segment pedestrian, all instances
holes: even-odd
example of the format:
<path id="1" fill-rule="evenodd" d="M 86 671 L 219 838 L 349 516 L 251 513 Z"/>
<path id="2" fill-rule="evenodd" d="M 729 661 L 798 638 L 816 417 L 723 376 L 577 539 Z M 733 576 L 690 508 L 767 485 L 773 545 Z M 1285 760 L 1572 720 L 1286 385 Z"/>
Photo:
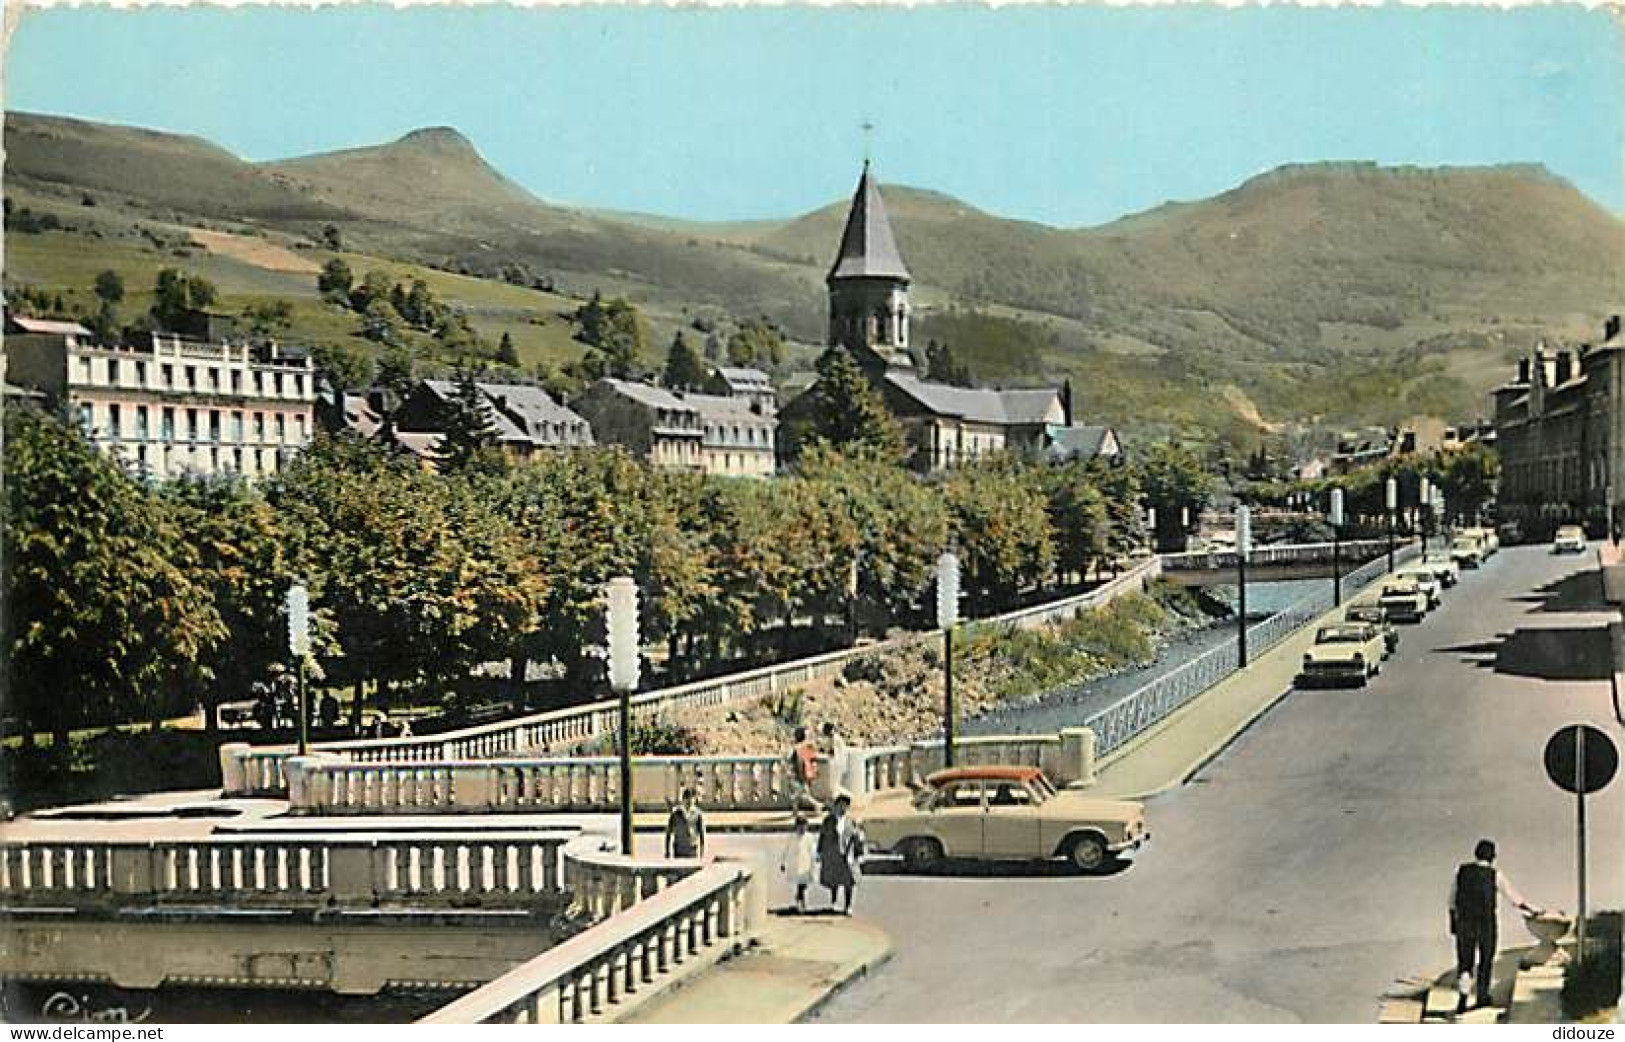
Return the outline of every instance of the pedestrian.
<path id="1" fill-rule="evenodd" d="M 696 792 L 691 786 L 682 790 L 679 803 L 672 810 L 668 818 L 665 840 L 665 853 L 668 858 L 695 858 L 704 856 L 706 843 L 706 833 L 703 813 L 698 805 Z"/>
<path id="2" fill-rule="evenodd" d="M 818 775 L 818 749 L 809 739 L 807 729 L 799 725 L 794 732 L 794 743 L 788 757 L 788 765 L 790 774 L 792 805 L 797 812 L 806 807 L 816 808 L 818 804 L 812 793 L 811 788 Z"/>
<path id="3" fill-rule="evenodd" d="M 818 861 L 817 850 L 818 837 L 810 830 L 806 815 L 798 811 L 795 816 L 793 830 L 781 856 L 780 870 L 787 875 L 789 883 L 794 887 L 795 905 L 798 914 L 807 914 L 807 892 L 814 879 L 816 866 Z"/>
<path id="4" fill-rule="evenodd" d="M 841 914 L 850 914 L 863 846 L 861 831 L 850 816 L 851 796 L 844 791 L 838 791 L 833 800 L 831 809 L 821 824 L 817 846 L 820 881 L 829 891 L 832 906 L 839 900 Z"/>
<path id="5" fill-rule="evenodd" d="M 1449 906 L 1450 928 L 1456 939 L 1458 978 L 1458 1013 L 1468 1009 L 1468 996 L 1476 984 L 1476 1005 L 1482 1007 L 1490 1004 L 1491 978 L 1497 947 L 1497 894 L 1503 896 L 1527 916 L 1540 914 L 1512 885 L 1503 872 L 1495 868 L 1496 846 L 1492 840 L 1482 839 L 1475 845 L 1474 860 L 1458 867 L 1450 892 Z"/>
<path id="6" fill-rule="evenodd" d="M 848 757 L 847 745 L 833 722 L 825 722 L 822 728 L 822 734 L 827 751 L 831 786 L 838 788 L 846 783 L 845 775 Z"/>

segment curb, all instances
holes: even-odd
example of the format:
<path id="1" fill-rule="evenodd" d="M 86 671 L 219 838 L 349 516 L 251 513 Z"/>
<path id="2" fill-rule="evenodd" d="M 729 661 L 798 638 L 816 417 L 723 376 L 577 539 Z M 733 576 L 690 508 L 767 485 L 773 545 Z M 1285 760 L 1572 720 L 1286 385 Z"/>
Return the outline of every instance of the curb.
<path id="1" fill-rule="evenodd" d="M 789 1023 L 798 1024 L 815 1015 L 849 987 L 885 966 L 895 954 L 895 946 L 891 938 L 877 927 L 872 927 L 885 938 L 885 949 L 875 956 L 862 962 L 848 970 L 842 978 L 834 983 L 819 997 L 813 1000 L 793 1017 Z"/>

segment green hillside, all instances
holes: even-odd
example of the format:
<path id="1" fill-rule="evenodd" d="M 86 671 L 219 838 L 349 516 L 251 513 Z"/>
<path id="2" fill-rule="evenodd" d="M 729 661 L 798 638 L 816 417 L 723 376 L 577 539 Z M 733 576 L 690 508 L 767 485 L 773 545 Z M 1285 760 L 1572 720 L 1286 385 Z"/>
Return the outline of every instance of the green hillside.
<path id="1" fill-rule="evenodd" d="M 1411 169 L 1342 162 L 1281 168 L 1207 200 L 1171 204 L 1097 228 L 1063 229 L 998 217 L 936 192 L 886 187 L 893 224 L 914 277 L 920 331 L 940 330 L 983 379 L 1011 383 L 1073 375 L 1087 414 L 1132 428 L 1195 423 L 1217 430 L 1319 416 L 1328 424 L 1388 421 L 1420 411 L 1459 418 L 1484 411 L 1484 394 L 1534 335 L 1592 336 L 1604 310 L 1625 298 L 1625 225 L 1566 182 L 1537 167 Z M 463 136 L 445 127 L 419 131 L 387 144 L 254 165 L 194 138 L 38 116 L 7 115 L 7 198 L 73 210 L 78 239 L 18 236 L 6 279 L 55 283 L 97 268 L 104 249 L 150 249 L 155 264 L 174 250 L 151 242 L 151 227 L 259 231 L 316 260 L 324 226 L 338 228 L 360 271 L 389 259 L 438 280 L 472 277 L 443 291 L 466 302 L 482 331 L 511 330 L 529 358 L 565 358 L 580 352 L 550 319 L 593 291 L 629 296 L 651 318 L 653 351 L 689 323 L 716 326 L 765 313 L 813 351 L 824 325 L 823 275 L 841 227 L 848 185 L 832 186 L 832 204 L 792 220 L 713 224 L 567 208 L 543 202 L 494 171 Z M 186 260 L 212 271 L 235 299 L 294 294 L 319 309 L 311 279 L 296 293 L 286 273 L 233 269 L 229 258 L 195 250 Z M 146 231 L 96 235 L 89 211 L 104 219 L 116 214 Z M 552 292 L 501 285 L 504 277 Z"/>

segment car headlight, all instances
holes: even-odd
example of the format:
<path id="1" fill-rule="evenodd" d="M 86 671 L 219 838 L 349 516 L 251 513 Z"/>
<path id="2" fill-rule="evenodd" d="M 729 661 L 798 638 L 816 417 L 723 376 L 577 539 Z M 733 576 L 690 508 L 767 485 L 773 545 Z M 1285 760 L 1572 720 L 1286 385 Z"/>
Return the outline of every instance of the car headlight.
<path id="1" fill-rule="evenodd" d="M 1313 660 L 1313 656 L 1309 653 L 1305 653 L 1303 657 L 1303 664 L 1308 665 L 1312 664 Z"/>
<path id="2" fill-rule="evenodd" d="M 1364 660 L 1363 653 L 1358 652 L 1353 655 L 1353 661 L 1357 664 L 1363 664 Z"/>

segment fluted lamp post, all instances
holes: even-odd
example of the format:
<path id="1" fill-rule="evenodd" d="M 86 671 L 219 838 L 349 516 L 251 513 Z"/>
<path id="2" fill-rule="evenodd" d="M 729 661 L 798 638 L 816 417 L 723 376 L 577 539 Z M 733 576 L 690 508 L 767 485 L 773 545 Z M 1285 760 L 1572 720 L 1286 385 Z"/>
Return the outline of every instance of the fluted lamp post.
<path id="1" fill-rule="evenodd" d="M 609 654 L 609 677 L 612 688 L 619 697 L 619 753 L 620 837 L 622 853 L 629 858 L 633 855 L 634 796 L 631 751 L 631 694 L 637 688 L 640 667 L 637 586 L 631 577 L 616 577 L 607 583 L 605 593 Z"/>
<path id="2" fill-rule="evenodd" d="M 1398 483 L 1394 477 L 1389 477 L 1385 484 L 1385 505 L 1387 536 L 1387 571 L 1391 573 L 1395 566 L 1395 548 L 1394 543 L 1395 513 L 1398 503 Z"/>
<path id="3" fill-rule="evenodd" d="M 1235 509 L 1235 544 L 1237 559 L 1238 589 L 1238 667 L 1245 667 L 1248 663 L 1246 593 L 1246 563 L 1250 551 L 1251 535 L 1251 524 L 1250 507 L 1239 504 Z"/>
<path id="4" fill-rule="evenodd" d="M 1334 606 L 1341 606 L 1341 568 L 1340 551 L 1341 529 L 1344 523 L 1344 491 L 1340 488 L 1333 488 L 1330 492 L 1330 500 L 1328 514 L 1328 520 L 1333 536 L 1332 573 L 1334 588 Z"/>
<path id="5" fill-rule="evenodd" d="M 302 583 L 294 583 L 287 591 L 285 599 L 285 612 L 287 621 L 289 654 L 295 661 L 297 682 L 295 711 L 298 715 L 298 739 L 297 752 L 300 757 L 307 755 L 309 743 L 309 711 L 306 678 L 306 664 L 310 652 L 309 629 L 309 600 L 307 587 Z"/>
<path id="6" fill-rule="evenodd" d="M 1421 541 L 1422 557 L 1426 557 L 1428 546 L 1429 511 L 1432 503 L 1432 487 L 1428 479 L 1424 476 L 1420 480 L 1417 515 L 1417 521 L 1421 534 Z"/>
<path id="7" fill-rule="evenodd" d="M 957 555 L 950 551 L 939 555 L 936 571 L 937 603 L 937 622 L 944 635 L 944 767 L 953 767 L 955 760 L 956 716 L 954 701 L 953 668 L 953 633 L 959 617 L 960 565 Z"/>

